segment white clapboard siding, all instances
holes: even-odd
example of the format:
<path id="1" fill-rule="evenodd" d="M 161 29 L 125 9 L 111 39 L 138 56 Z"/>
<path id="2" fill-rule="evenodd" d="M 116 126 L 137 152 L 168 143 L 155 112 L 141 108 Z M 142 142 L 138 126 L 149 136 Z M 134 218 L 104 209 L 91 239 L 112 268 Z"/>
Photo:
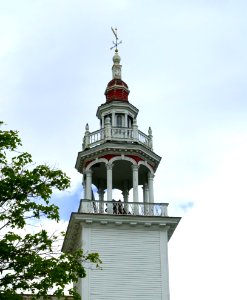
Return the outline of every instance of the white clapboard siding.
<path id="1" fill-rule="evenodd" d="M 160 231 L 154 231 L 142 230 L 134 228 L 128 229 L 103 228 L 91 228 L 90 241 L 90 247 L 92 252 L 98 252 L 103 263 L 102 270 L 90 270 L 90 300 L 162 300 L 162 287 L 161 262 Z"/>

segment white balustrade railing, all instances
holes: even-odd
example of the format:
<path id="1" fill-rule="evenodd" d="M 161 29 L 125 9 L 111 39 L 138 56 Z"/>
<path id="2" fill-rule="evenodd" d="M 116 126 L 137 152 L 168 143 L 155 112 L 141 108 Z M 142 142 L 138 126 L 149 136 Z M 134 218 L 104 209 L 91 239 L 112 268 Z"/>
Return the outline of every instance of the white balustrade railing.
<path id="1" fill-rule="evenodd" d="M 111 130 L 111 137 L 114 139 L 118 139 L 122 140 L 120 139 L 126 140 L 131 139 L 132 141 L 133 137 L 133 129 L 128 128 L 116 127 L 112 127 Z"/>
<path id="2" fill-rule="evenodd" d="M 89 138 L 89 145 L 92 146 L 93 146 L 99 143 L 99 141 L 103 140 L 104 138 L 104 129 L 99 129 L 101 130 L 98 130 L 89 134 L 88 136 Z"/>
<path id="3" fill-rule="evenodd" d="M 90 148 L 95 146 L 101 144 L 107 140 L 118 140 L 129 142 L 138 142 L 152 149 L 152 137 L 145 134 L 139 130 L 136 131 L 131 128 L 119 127 L 111 127 L 109 132 L 107 135 L 104 128 L 101 129 L 90 133 L 89 131 L 85 133 L 83 145 L 83 149 Z"/>
<path id="4" fill-rule="evenodd" d="M 132 202 L 110 201 L 105 201 L 93 200 L 81 199 L 80 206 L 78 212 L 84 213 L 97 214 L 108 214 L 125 215 L 148 216 L 167 216 L 167 209 L 168 203 L 156 203 Z"/>
<path id="5" fill-rule="evenodd" d="M 149 147 L 150 145 L 150 141 L 148 140 L 150 140 L 149 136 L 138 130 L 138 138 L 139 142 Z"/>

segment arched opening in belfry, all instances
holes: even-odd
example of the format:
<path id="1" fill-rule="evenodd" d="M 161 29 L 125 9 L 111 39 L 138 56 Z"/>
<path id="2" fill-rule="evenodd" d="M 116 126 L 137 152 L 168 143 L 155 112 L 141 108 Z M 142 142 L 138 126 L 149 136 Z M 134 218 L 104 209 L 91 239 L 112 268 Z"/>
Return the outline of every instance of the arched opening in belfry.
<path id="1" fill-rule="evenodd" d="M 97 189 L 96 193 L 104 192 L 105 191 L 107 186 L 106 175 L 106 166 L 104 162 L 97 162 L 91 166 L 92 174 L 92 184 L 95 185 L 96 189 Z"/>
<path id="2" fill-rule="evenodd" d="M 113 162 L 112 175 L 112 187 L 113 189 L 117 189 L 123 192 L 125 191 L 129 191 L 132 186 L 132 168 L 131 170 L 132 163 L 129 161 L 119 158 L 119 161 L 118 159 Z"/>

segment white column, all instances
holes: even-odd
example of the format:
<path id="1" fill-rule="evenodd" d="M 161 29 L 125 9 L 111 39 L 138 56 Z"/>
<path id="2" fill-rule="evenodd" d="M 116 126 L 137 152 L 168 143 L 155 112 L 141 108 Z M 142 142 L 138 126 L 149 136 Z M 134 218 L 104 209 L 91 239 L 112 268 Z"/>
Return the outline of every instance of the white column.
<path id="1" fill-rule="evenodd" d="M 139 201 L 138 196 L 138 170 L 139 166 L 137 165 L 132 165 L 132 169 L 133 173 L 132 172 L 133 178 L 133 200 L 134 202 L 138 202 Z"/>
<path id="2" fill-rule="evenodd" d="M 116 127 L 116 119 L 115 112 L 112 112 L 112 127 Z"/>
<path id="3" fill-rule="evenodd" d="M 104 128 L 105 126 L 105 120 L 104 122 L 105 118 L 105 114 L 102 114 L 101 119 L 101 124 L 102 124 L 101 128 Z"/>
<path id="4" fill-rule="evenodd" d="M 80 202 L 79 211 L 80 212 L 86 212 L 87 210 L 87 204 L 84 200 L 83 202 L 83 199 L 86 199 L 86 177 L 83 173 L 82 180 L 83 192 L 83 196 Z"/>
<path id="5" fill-rule="evenodd" d="M 99 201 L 104 201 L 104 193 L 105 193 L 104 189 L 100 188 L 98 190 L 99 197 Z"/>
<path id="6" fill-rule="evenodd" d="M 112 201 L 112 170 L 113 166 L 112 164 L 108 164 L 106 165 L 107 171 L 107 201 Z"/>
<path id="7" fill-rule="evenodd" d="M 128 189 L 124 189 L 122 192 L 123 197 L 124 201 L 124 209 L 126 214 L 128 214 L 129 210 L 129 205 L 128 201 L 129 193 Z"/>
<path id="8" fill-rule="evenodd" d="M 85 192 L 85 199 L 93 200 L 92 199 L 92 192 L 91 188 L 92 184 L 92 170 L 88 170 L 85 172 L 86 176 Z"/>
<path id="9" fill-rule="evenodd" d="M 144 215 L 148 215 L 149 209 L 149 194 L 148 183 L 145 182 L 143 186 L 143 199 L 144 205 L 143 203 L 144 207 Z"/>
<path id="10" fill-rule="evenodd" d="M 149 210 L 150 214 L 152 212 L 153 214 L 153 205 L 152 205 L 154 202 L 154 198 L 153 183 L 154 173 L 153 175 L 150 171 L 148 174 L 148 181 L 149 197 Z"/>
<path id="11" fill-rule="evenodd" d="M 128 202 L 129 192 L 127 189 L 122 192 L 122 193 L 124 201 L 126 204 Z"/>
<path id="12" fill-rule="evenodd" d="M 143 186 L 143 201 L 144 203 L 148 203 L 149 201 L 149 193 L 148 184 L 146 181 Z"/>
<path id="13" fill-rule="evenodd" d="M 103 188 L 99 188 L 98 190 L 99 198 L 99 211 L 100 213 L 104 213 L 104 194 L 105 192 Z"/>
<path id="14" fill-rule="evenodd" d="M 112 201 L 112 172 L 113 164 L 108 163 L 106 166 L 107 170 L 107 201 Z M 112 203 L 108 203 L 107 212 L 111 214 L 112 212 L 113 214 L 113 210 Z"/>
<path id="15" fill-rule="evenodd" d="M 125 116 L 124 127 L 126 127 L 127 129 L 128 125 L 128 117 L 127 113 L 123 116 Z"/>
<path id="16" fill-rule="evenodd" d="M 132 173 L 133 179 L 133 202 L 139 202 L 138 195 L 138 170 L 139 166 L 137 165 L 132 165 L 132 167 L 133 175 Z M 138 204 L 134 205 L 134 213 L 137 214 L 138 214 Z"/>
<path id="17" fill-rule="evenodd" d="M 86 178 L 83 174 L 82 179 L 83 193 L 83 199 L 86 199 L 86 181 L 85 183 Z"/>

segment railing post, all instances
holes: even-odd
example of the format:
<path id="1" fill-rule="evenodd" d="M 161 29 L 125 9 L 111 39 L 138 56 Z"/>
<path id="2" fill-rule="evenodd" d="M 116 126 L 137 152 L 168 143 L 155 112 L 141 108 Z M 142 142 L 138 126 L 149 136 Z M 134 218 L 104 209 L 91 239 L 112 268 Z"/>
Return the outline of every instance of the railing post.
<path id="1" fill-rule="evenodd" d="M 133 129 L 133 139 L 137 140 L 138 142 L 138 130 L 137 121 L 135 118 L 133 121 L 133 127 L 132 125 Z"/>
<path id="2" fill-rule="evenodd" d="M 89 133 L 90 135 L 89 128 L 88 122 L 85 127 L 85 132 L 83 144 L 83 150 L 89 148 L 89 142 L 90 144 L 89 137 Z"/>
<path id="3" fill-rule="evenodd" d="M 111 124 L 110 119 L 108 116 L 105 121 L 105 140 L 107 140 L 111 139 Z"/>
<path id="4" fill-rule="evenodd" d="M 84 213 L 90 213 L 89 205 L 89 201 L 86 199 L 82 199 L 80 204 L 79 211 L 79 212 Z"/>
<path id="5" fill-rule="evenodd" d="M 166 206 L 163 204 L 161 204 L 161 216 L 166 216 Z"/>
<path id="6" fill-rule="evenodd" d="M 161 215 L 163 216 L 167 216 L 168 215 L 167 208 L 168 204 L 166 203 L 165 203 L 161 205 Z"/>
<path id="7" fill-rule="evenodd" d="M 153 140 L 152 131 L 151 127 L 149 127 L 148 134 L 148 145 L 152 151 L 153 148 Z"/>

